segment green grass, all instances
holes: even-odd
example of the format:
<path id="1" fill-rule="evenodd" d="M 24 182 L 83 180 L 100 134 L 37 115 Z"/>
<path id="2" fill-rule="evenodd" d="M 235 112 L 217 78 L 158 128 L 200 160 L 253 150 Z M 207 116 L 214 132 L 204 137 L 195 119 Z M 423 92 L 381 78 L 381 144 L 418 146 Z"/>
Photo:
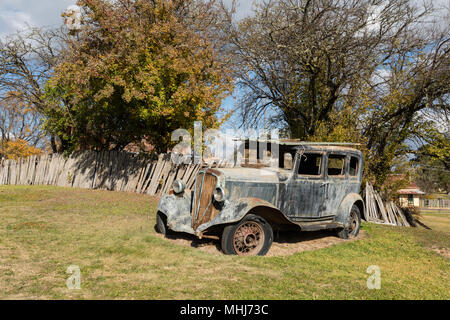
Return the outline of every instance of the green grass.
<path id="1" fill-rule="evenodd" d="M 450 215 L 450 209 L 444 208 L 440 208 L 438 209 L 420 209 L 420 214 L 441 214 L 439 215 L 445 214 Z"/>
<path id="2" fill-rule="evenodd" d="M 421 212 L 421 221 L 426 225 L 434 230 L 443 232 L 449 234 L 450 234 L 450 214 L 434 213 L 427 213 Z"/>
<path id="3" fill-rule="evenodd" d="M 364 223 L 362 227 L 368 235 L 366 239 L 344 243 L 314 251 L 306 251 L 289 256 L 271 257 L 243 257 L 216 255 L 191 247 L 178 245 L 157 235 L 154 230 L 157 199 L 139 194 L 49 187 L 36 187 L 9 186 L 0 188 L 0 298 L 77 299 L 100 299 L 109 298 L 132 299 L 450 299 L 450 261 L 437 253 L 435 248 L 448 249 L 450 244 L 447 222 L 439 222 L 441 230 L 431 230 L 384 226 Z M 81 270 L 81 290 L 66 289 L 67 269 L 69 265 L 78 265 Z M 366 285 L 368 275 L 366 271 L 371 264 L 381 267 L 381 290 L 369 290 Z"/>

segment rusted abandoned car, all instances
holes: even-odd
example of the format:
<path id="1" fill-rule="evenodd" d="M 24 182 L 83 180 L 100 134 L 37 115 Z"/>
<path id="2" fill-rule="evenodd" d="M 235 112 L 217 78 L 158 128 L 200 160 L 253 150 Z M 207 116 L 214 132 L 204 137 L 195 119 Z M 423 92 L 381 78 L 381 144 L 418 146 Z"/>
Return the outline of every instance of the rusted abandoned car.
<path id="1" fill-rule="evenodd" d="M 177 180 L 173 184 L 172 194 L 161 197 L 158 208 L 156 230 L 163 234 L 173 231 L 193 234 L 200 238 L 205 237 L 220 239 L 223 252 L 227 254 L 248 255 L 265 255 L 269 250 L 276 232 L 287 230 L 309 231 L 323 229 L 335 229 L 338 236 L 344 239 L 357 236 L 359 231 L 364 207 L 363 200 L 359 194 L 362 177 L 363 159 L 361 151 L 345 146 L 339 146 L 322 143 L 285 143 L 280 147 L 279 168 L 264 167 L 260 168 L 239 167 L 235 168 L 208 168 L 199 171 L 192 191 L 186 190 L 183 182 Z M 286 158 L 292 160 L 289 166 L 284 163 Z"/>

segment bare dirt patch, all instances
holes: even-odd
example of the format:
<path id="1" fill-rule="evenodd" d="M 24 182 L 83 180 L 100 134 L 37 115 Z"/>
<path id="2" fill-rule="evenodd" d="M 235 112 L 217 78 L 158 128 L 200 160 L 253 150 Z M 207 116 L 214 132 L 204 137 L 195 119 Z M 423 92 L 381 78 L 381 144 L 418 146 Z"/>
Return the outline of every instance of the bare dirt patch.
<path id="1" fill-rule="evenodd" d="M 305 251 L 317 250 L 339 244 L 344 242 L 360 240 L 368 237 L 367 233 L 362 229 L 356 238 L 345 240 L 337 237 L 333 231 L 329 230 L 322 230 L 324 231 L 304 232 L 285 232 L 276 237 L 267 255 L 268 256 L 286 256 Z M 178 233 L 173 235 L 168 236 L 167 240 L 177 245 L 188 246 L 194 247 L 206 252 L 217 255 L 222 254 L 219 241 L 210 239 L 199 239 L 192 235 L 182 233 Z M 163 238 L 163 236 L 159 234 L 156 236 Z"/>
<path id="2" fill-rule="evenodd" d="M 434 246 L 430 248 L 432 249 L 431 250 L 446 258 L 450 260 L 450 251 L 449 249 L 444 247 L 441 248 Z"/>

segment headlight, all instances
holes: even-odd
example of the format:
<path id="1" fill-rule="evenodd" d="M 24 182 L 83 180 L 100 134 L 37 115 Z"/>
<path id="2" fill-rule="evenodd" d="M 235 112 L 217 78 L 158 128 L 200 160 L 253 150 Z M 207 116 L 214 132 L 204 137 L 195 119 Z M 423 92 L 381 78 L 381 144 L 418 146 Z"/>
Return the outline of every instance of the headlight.
<path id="1" fill-rule="evenodd" d="M 215 189 L 213 193 L 213 197 L 216 202 L 223 202 L 225 199 L 225 191 L 221 188 L 219 187 Z"/>
<path id="2" fill-rule="evenodd" d="M 186 186 L 181 180 L 177 179 L 173 182 L 172 187 L 172 188 L 175 194 L 179 194 L 185 191 Z"/>

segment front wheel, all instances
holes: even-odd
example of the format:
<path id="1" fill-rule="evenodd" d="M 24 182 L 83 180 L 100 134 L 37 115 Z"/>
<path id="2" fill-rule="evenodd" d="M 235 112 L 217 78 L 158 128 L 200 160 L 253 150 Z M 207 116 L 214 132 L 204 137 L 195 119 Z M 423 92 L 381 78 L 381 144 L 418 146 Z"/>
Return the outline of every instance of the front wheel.
<path id="1" fill-rule="evenodd" d="M 170 234 L 170 230 L 168 228 L 167 223 L 167 219 L 165 215 L 162 212 L 158 211 L 156 217 L 156 224 L 155 228 L 156 232 L 161 234 L 165 236 L 169 234 Z"/>
<path id="2" fill-rule="evenodd" d="M 221 243 L 222 250 L 226 254 L 230 254 L 246 256 L 259 255 L 265 255 L 270 248 L 273 241 L 273 230 L 269 223 L 261 217 L 253 214 L 249 214 L 238 223 L 225 227 L 222 234 Z"/>
<path id="3" fill-rule="evenodd" d="M 361 217 L 359 208 L 355 205 L 353 205 L 351 209 L 351 211 L 344 228 L 340 230 L 339 230 L 337 234 L 339 238 L 346 239 L 352 238 L 356 237 L 359 233 L 360 228 L 361 224 Z"/>

